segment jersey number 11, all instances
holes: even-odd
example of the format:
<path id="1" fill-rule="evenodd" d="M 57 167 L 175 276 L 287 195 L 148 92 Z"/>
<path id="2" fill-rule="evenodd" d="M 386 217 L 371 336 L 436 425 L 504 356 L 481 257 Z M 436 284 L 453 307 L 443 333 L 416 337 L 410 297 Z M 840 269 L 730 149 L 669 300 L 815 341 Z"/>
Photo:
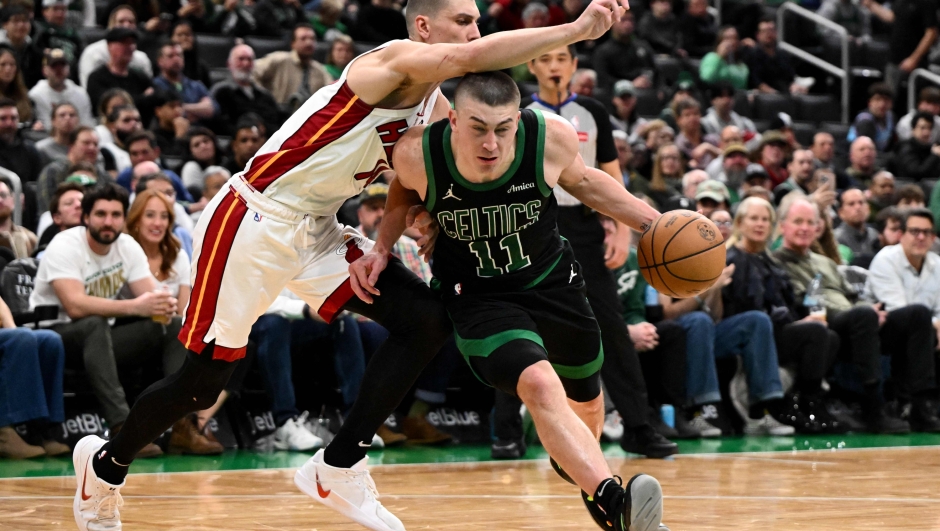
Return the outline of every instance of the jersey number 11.
<path id="1" fill-rule="evenodd" d="M 493 277 L 506 273 L 510 273 L 525 268 L 531 264 L 529 256 L 524 254 L 521 243 L 519 233 L 512 233 L 502 238 L 499 243 L 501 249 L 505 250 L 508 255 L 508 262 L 505 267 L 497 266 L 493 258 L 488 241 L 483 240 L 471 242 L 469 246 L 472 253 L 477 256 L 479 263 L 476 274 L 480 277 Z"/>

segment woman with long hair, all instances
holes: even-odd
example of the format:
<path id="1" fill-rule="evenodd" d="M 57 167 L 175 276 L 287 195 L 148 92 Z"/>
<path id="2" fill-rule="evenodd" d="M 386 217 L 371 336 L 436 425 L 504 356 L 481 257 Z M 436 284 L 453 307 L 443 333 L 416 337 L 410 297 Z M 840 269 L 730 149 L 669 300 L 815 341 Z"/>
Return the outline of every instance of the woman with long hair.
<path id="1" fill-rule="evenodd" d="M 23 80 L 22 74 L 13 51 L 9 46 L 0 45 L 0 95 L 11 99 L 15 102 L 19 115 L 20 122 L 32 122 L 33 118 L 32 106 L 30 102 L 27 89 Z"/>
<path id="2" fill-rule="evenodd" d="M 208 66 L 204 62 L 200 60 L 198 46 L 192 24 L 189 20 L 183 19 L 178 21 L 171 31 L 170 35 L 170 39 L 172 43 L 180 45 L 183 52 L 184 62 L 183 74 L 188 78 L 200 81 L 207 87 L 212 87 Z"/>
<path id="3" fill-rule="evenodd" d="M 170 295 L 177 298 L 179 312 L 185 309 L 191 295 L 190 265 L 188 256 L 182 251 L 180 242 L 171 232 L 175 219 L 173 206 L 170 200 L 161 193 L 154 190 L 145 190 L 137 195 L 128 212 L 125 231 L 140 244 L 146 254 L 150 270 L 163 289 L 169 290 Z M 173 433 L 169 444 L 171 453 L 210 454 L 222 453 L 223 447 L 200 430 L 194 413 L 173 425 Z M 172 317 L 172 321 L 181 321 L 182 317 L 178 315 Z"/>
<path id="4" fill-rule="evenodd" d="M 684 166 L 681 152 L 675 144 L 670 143 L 660 146 L 653 159 L 652 175 L 650 181 L 650 197 L 661 207 L 666 204 L 672 199 L 679 195 Z"/>
<path id="5" fill-rule="evenodd" d="M 333 41 L 326 59 L 324 66 L 333 79 L 339 79 L 344 69 L 352 60 L 355 56 L 355 49 L 353 39 L 346 35 L 338 35 Z"/>
<path id="6" fill-rule="evenodd" d="M 205 170 L 212 166 L 224 166 L 227 162 L 219 147 L 216 135 L 209 129 L 199 126 L 190 128 L 187 141 L 188 148 L 187 161 L 179 172 L 184 185 L 188 189 L 197 189 L 201 192 L 205 186 L 204 177 Z"/>
<path id="7" fill-rule="evenodd" d="M 805 433 L 840 433 L 845 428 L 829 416 L 822 402 L 822 380 L 837 358 L 839 345 L 838 335 L 828 329 L 824 319 L 810 315 L 800 318 L 806 311 L 796 300 L 787 274 L 769 252 L 768 247 L 776 220 L 776 212 L 770 203 L 757 196 L 743 200 L 735 213 L 731 237 L 727 243 L 727 264 L 735 266 L 731 283 L 722 290 L 724 318 L 754 310 L 766 312 L 774 324 L 774 337 L 780 365 L 796 368 L 796 381 L 793 396 L 784 409 L 782 421 Z"/>

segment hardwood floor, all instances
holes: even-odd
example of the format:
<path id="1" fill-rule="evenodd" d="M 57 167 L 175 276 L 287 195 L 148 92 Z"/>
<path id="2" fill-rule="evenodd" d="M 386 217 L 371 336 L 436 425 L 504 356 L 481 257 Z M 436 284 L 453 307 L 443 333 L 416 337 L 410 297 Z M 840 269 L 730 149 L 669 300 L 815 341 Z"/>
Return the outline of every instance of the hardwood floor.
<path id="1" fill-rule="evenodd" d="M 940 530 L 940 447 L 684 456 L 668 461 L 611 459 L 611 465 L 625 480 L 641 470 L 660 479 L 665 493 L 666 524 L 673 530 L 789 530 L 841 531 L 854 530 Z M 463 531 L 598 529 L 585 512 L 575 488 L 556 477 L 546 461 L 529 462 L 378 466 L 372 471 L 386 506 L 400 517 L 410 531 L 419 529 Z M 125 530 L 221 531 L 242 530 L 299 530 L 333 531 L 362 529 L 318 505 L 294 488 L 291 469 L 131 475 L 123 492 L 126 503 L 122 511 Z M 75 529 L 70 506 L 75 487 L 72 477 L 0 479 L 0 529 L 27 530 Z"/>

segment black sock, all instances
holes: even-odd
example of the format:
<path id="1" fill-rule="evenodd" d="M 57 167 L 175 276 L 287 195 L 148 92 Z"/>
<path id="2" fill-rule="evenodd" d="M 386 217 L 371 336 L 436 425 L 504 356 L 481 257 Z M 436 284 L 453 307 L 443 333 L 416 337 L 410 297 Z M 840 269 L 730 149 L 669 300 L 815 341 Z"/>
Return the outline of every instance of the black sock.
<path id="1" fill-rule="evenodd" d="M 123 482 L 127 474 L 130 463 L 124 464 L 115 460 L 111 453 L 111 442 L 107 442 L 99 450 L 92 461 L 92 465 L 96 475 L 103 480 L 112 485 L 118 485 Z"/>
<path id="2" fill-rule="evenodd" d="M 879 388 L 880 382 L 877 382 L 864 384 L 864 397 L 862 402 L 863 412 L 866 414 L 873 414 L 881 410 L 884 404 L 882 395 Z"/>
<path id="3" fill-rule="evenodd" d="M 620 483 L 620 477 L 613 477 L 605 480 L 601 482 L 593 496 L 593 500 L 604 512 L 609 522 L 614 522 L 622 508 L 624 501 L 624 490 Z"/>

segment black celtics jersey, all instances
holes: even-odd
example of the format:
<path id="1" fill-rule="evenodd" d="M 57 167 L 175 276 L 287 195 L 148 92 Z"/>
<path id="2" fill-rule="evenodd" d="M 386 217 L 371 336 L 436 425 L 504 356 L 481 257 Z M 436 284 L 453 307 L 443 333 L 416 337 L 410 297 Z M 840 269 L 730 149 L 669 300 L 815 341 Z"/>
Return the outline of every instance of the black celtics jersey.
<path id="1" fill-rule="evenodd" d="M 458 172 L 451 144 L 451 128 L 448 120 L 442 120 L 426 128 L 423 142 L 428 188 L 425 205 L 441 226 L 433 254 L 432 271 L 442 290 L 450 294 L 488 293 L 525 290 L 536 286 L 562 259 L 564 246 L 556 227 L 557 205 L 552 189 L 545 184 L 543 173 L 545 130 L 544 116 L 538 111 L 522 110 L 516 139 L 515 156 L 508 170 L 496 180 L 484 183 L 470 183 Z"/>

